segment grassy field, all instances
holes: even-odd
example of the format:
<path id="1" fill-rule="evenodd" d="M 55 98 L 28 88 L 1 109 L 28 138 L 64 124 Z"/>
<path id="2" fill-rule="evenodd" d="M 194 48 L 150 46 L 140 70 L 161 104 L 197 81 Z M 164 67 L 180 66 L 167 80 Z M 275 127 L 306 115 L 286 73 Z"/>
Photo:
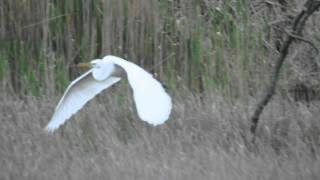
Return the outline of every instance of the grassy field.
<path id="1" fill-rule="evenodd" d="M 0 0 L 0 179 L 170 179 L 245 179 L 320 179 L 320 101 L 320 56 L 309 44 L 297 41 L 293 45 L 285 62 L 275 96 L 262 115 L 255 143 L 251 142 L 249 118 L 258 99 L 267 83 L 286 30 L 292 25 L 293 19 L 303 7 L 303 1 L 263 0 L 128 0 L 37 0 Z M 152 127 L 139 120 L 136 113 L 130 89 L 125 80 L 110 90 L 99 95 L 54 134 L 48 135 L 42 130 L 50 119 L 56 104 L 69 82 L 82 73 L 74 64 L 102 57 L 108 54 L 116 55 L 138 64 L 152 73 L 159 80 L 165 84 L 174 104 L 172 116 L 164 126 Z M 308 20 L 302 37 L 320 48 L 320 17 L 318 11 Z"/>
<path id="2" fill-rule="evenodd" d="M 174 110 L 171 118 L 166 124 L 156 127 L 151 127 L 138 119 L 130 97 L 120 99 L 119 92 L 113 90 L 104 93 L 90 103 L 60 129 L 52 135 L 46 134 L 43 129 L 50 118 L 58 98 L 54 97 L 43 98 L 27 97 L 22 98 L 1 94 L 0 98 L 1 102 L 7 102 L 0 104 L 1 119 L 0 142 L 0 179 L 131 179 L 245 179 L 320 179 L 319 140 L 319 104 L 314 104 L 307 108 L 303 105 L 294 105 L 276 98 L 263 115 L 263 119 L 255 145 L 249 142 L 250 136 L 248 132 L 248 113 L 252 106 L 252 102 L 246 105 L 242 102 L 226 102 L 219 96 L 208 95 L 203 102 L 189 94 L 184 97 L 174 97 Z"/>

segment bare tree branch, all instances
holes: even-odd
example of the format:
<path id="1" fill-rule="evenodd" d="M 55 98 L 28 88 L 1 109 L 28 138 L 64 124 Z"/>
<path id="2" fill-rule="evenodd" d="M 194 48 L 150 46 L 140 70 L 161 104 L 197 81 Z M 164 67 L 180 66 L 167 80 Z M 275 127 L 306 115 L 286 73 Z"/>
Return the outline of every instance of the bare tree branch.
<path id="1" fill-rule="evenodd" d="M 274 68 L 274 71 L 271 78 L 270 83 L 267 87 L 265 93 L 262 98 L 258 103 L 254 112 L 251 118 L 252 126 L 251 124 L 251 129 L 250 129 L 252 134 L 255 134 L 258 124 L 260 116 L 263 111 L 264 107 L 268 104 L 273 95 L 274 95 L 276 86 L 279 79 L 279 76 L 281 68 L 285 60 L 288 53 L 289 48 L 292 43 L 296 38 L 295 37 L 288 34 L 287 34 L 286 38 L 280 49 L 280 55 L 276 61 L 276 64 Z M 306 22 L 311 15 L 320 8 L 320 1 L 318 0 L 307 0 L 305 4 L 303 9 L 301 11 L 296 17 L 292 26 L 291 33 L 292 34 L 297 36 L 301 36 L 302 31 L 306 23 Z"/>

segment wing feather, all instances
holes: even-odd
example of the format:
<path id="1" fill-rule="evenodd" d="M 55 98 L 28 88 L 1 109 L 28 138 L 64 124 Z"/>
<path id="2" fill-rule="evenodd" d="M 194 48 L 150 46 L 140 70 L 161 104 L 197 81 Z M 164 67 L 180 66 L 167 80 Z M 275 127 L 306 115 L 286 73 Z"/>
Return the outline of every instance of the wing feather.
<path id="1" fill-rule="evenodd" d="M 108 58 L 112 58 L 113 62 L 124 69 L 127 74 L 128 80 L 131 87 L 133 91 L 133 96 L 135 103 L 138 115 L 142 120 L 154 125 L 159 125 L 164 123 L 169 117 L 171 112 L 172 106 L 172 102 L 170 97 L 162 86 L 160 82 L 155 79 L 151 74 L 143 69 L 137 65 L 133 63 L 117 57 L 113 56 L 105 56 Z"/>
<path id="2" fill-rule="evenodd" d="M 59 102 L 56 108 L 52 118 L 48 125 L 46 126 L 45 130 L 49 132 L 53 132 L 55 130 L 74 114 L 78 111 L 90 100 L 99 93 L 105 89 L 106 89 L 117 82 L 122 78 L 118 77 L 112 76 L 104 80 L 100 81 L 95 80 L 92 74 L 92 69 L 91 69 L 70 83 L 63 96 Z"/>

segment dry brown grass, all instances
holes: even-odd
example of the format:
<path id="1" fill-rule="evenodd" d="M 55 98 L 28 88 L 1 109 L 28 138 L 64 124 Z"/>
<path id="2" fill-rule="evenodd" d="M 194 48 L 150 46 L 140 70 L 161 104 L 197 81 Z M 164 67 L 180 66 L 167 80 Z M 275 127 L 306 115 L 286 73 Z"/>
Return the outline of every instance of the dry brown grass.
<path id="1" fill-rule="evenodd" d="M 0 116 L 1 121 L 0 132 L 0 179 L 105 179 L 244 179 L 320 179 L 319 142 L 319 104 L 312 105 L 309 109 L 302 105 L 294 105 L 276 98 L 264 114 L 256 146 L 247 143 L 248 135 L 248 119 L 247 115 L 253 103 L 237 102 L 227 102 L 222 98 L 211 94 L 207 96 L 205 102 L 201 102 L 196 98 L 185 92 L 186 98 L 175 96 L 174 101 L 174 111 L 169 121 L 164 126 L 152 127 L 138 120 L 133 107 L 131 97 L 123 96 L 128 91 L 104 93 L 90 103 L 53 135 L 49 135 L 44 132 L 43 128 L 50 118 L 58 97 L 42 98 L 26 97 L 20 98 L 7 94 L 1 93 Z"/>

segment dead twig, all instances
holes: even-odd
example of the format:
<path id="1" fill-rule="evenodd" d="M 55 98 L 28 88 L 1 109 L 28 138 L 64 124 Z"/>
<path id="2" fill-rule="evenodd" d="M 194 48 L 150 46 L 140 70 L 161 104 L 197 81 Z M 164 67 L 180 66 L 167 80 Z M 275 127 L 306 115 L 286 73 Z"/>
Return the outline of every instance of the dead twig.
<path id="1" fill-rule="evenodd" d="M 33 27 L 39 25 L 52 21 L 57 19 L 62 18 L 70 14 L 63 14 L 61 15 L 55 16 L 47 19 L 41 20 L 41 21 L 30 24 L 27 25 L 22 27 L 22 29 L 25 29 Z"/>
<path id="2" fill-rule="evenodd" d="M 312 47 L 317 51 L 317 54 L 319 54 L 319 49 L 312 41 L 305 39 L 302 37 L 294 34 L 288 31 L 285 31 L 288 35 L 296 39 L 297 40 L 304 42 L 308 44 Z"/>

